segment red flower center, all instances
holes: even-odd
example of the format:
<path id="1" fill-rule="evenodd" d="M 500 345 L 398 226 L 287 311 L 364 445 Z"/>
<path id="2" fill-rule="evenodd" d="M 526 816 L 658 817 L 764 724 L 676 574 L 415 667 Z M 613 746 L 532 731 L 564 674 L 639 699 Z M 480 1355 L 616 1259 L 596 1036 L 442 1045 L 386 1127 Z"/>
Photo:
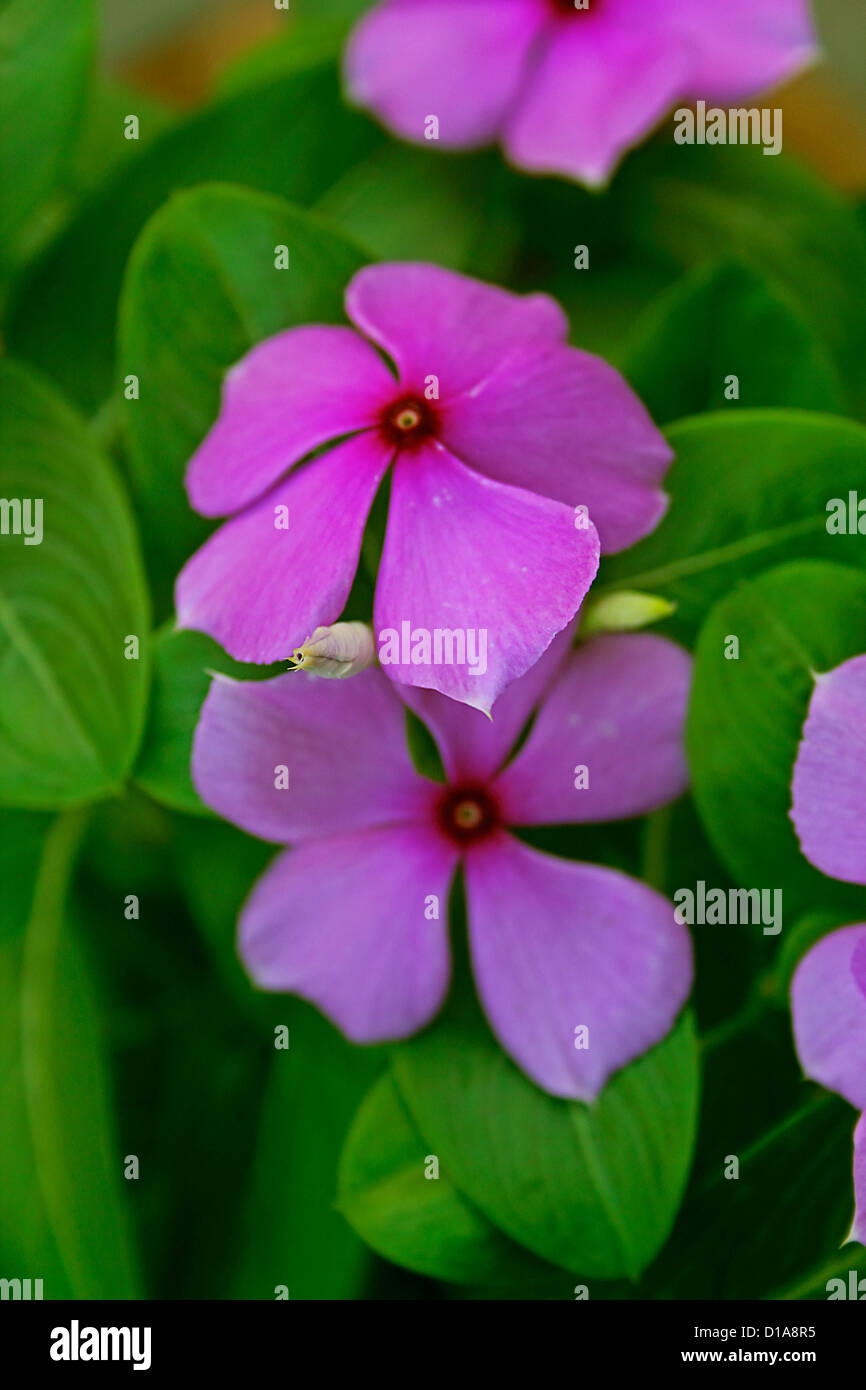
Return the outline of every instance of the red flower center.
<path id="1" fill-rule="evenodd" d="M 557 14 L 572 17 L 584 17 L 597 12 L 602 8 L 603 0 L 582 0 L 582 4 L 576 5 L 574 0 L 548 0 L 549 4 Z"/>
<path id="2" fill-rule="evenodd" d="M 417 448 L 432 435 L 436 433 L 438 423 L 436 415 L 429 402 L 422 398 L 414 396 L 406 396 L 387 407 L 381 418 L 380 429 L 389 444 L 399 449 L 410 449 Z"/>
<path id="3" fill-rule="evenodd" d="M 437 811 L 439 823 L 446 835 L 462 847 L 486 838 L 502 825 L 498 805 L 490 792 L 484 787 L 472 785 L 447 788 L 440 800 Z"/>

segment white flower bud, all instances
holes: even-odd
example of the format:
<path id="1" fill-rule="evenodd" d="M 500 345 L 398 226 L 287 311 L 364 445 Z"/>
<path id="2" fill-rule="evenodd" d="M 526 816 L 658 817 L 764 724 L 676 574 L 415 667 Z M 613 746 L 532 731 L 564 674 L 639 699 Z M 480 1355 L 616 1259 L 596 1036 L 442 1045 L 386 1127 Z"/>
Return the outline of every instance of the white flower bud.
<path id="1" fill-rule="evenodd" d="M 376 655 L 373 631 L 365 623 L 354 621 L 327 626 L 319 626 L 293 654 L 292 663 L 294 669 L 300 669 L 320 677 L 341 679 L 356 675 L 374 662 Z"/>

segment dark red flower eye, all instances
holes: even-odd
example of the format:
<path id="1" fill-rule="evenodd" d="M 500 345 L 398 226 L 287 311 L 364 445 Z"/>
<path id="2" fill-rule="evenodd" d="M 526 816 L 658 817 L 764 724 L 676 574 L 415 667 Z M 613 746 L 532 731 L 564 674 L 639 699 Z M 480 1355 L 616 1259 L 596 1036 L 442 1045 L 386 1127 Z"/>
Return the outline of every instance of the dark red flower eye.
<path id="1" fill-rule="evenodd" d="M 438 818 L 440 826 L 448 836 L 462 846 L 477 842 L 493 833 L 502 823 L 498 807 L 494 798 L 485 787 L 470 786 L 448 787 L 438 806 Z"/>
<path id="2" fill-rule="evenodd" d="M 438 423 L 437 418 L 429 402 L 420 397 L 406 396 L 388 407 L 383 414 L 380 427 L 388 442 L 395 447 L 404 449 L 416 447 L 436 432 Z"/>

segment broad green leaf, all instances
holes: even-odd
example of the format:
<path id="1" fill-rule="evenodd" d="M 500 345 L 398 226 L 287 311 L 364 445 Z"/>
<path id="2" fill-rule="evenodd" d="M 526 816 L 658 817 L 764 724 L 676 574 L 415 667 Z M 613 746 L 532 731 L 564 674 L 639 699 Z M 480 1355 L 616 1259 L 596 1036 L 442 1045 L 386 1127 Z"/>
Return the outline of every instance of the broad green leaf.
<path id="1" fill-rule="evenodd" d="M 806 1297 L 817 1282 L 825 1282 L 842 1265 L 845 1270 L 866 1267 L 863 1249 L 854 1243 L 839 1251 L 851 1227 L 853 1211 L 852 1168 L 852 1139 L 856 1116 L 850 1108 L 836 1098 L 823 1094 L 801 1101 L 801 1107 L 741 1151 L 731 1145 L 719 1153 L 715 1174 L 682 1208 L 676 1231 L 660 1262 L 647 1276 L 645 1296 L 662 1298 L 741 1299 Z M 731 1157 L 739 1160 L 739 1174 L 736 1178 L 724 1176 Z"/>
<path id="2" fill-rule="evenodd" d="M 59 240 L 41 258 L 18 289 L 5 337 L 13 350 L 44 368 L 89 412 L 95 412 L 114 388 L 114 339 L 118 300 L 128 256 L 142 227 L 173 193 L 204 181 L 227 179 L 307 205 L 319 199 L 361 156 L 384 139 L 371 121 L 341 105 L 336 74 L 328 65 L 319 64 L 294 74 L 275 78 L 214 102 L 164 133 L 118 171 L 81 210 Z"/>
<path id="3" fill-rule="evenodd" d="M 686 1014 L 665 1041 L 614 1077 L 592 1107 L 553 1098 L 530 1082 L 503 1053 L 475 1014 L 450 1005 L 445 1017 L 433 1028 L 395 1051 L 394 1077 L 424 1142 L 462 1193 L 499 1229 L 543 1259 L 579 1275 L 601 1278 L 637 1277 L 664 1244 L 681 1200 L 690 1165 L 697 1117 L 698 1082 L 696 1045 L 690 1017 Z"/>
<path id="4" fill-rule="evenodd" d="M 60 6 L 52 0 L 0 0 L 0 272 L 18 259 L 30 220 L 53 191 L 72 145 L 83 110 L 93 61 L 94 39 L 94 12 L 91 0 L 65 0 Z"/>
<path id="5" fill-rule="evenodd" d="M 138 375 L 141 397 L 123 402 L 134 489 L 150 545 L 149 557 L 164 589 L 189 554 L 205 537 L 211 525 L 191 511 L 182 482 L 187 462 L 218 414 L 222 374 L 260 339 L 297 324 L 340 321 L 345 284 L 367 258 L 328 224 L 277 199 L 230 186 L 206 186 L 175 197 L 149 222 L 131 257 L 120 310 L 120 376 Z M 275 268 L 275 247 L 289 247 L 290 269 Z"/>
<path id="6" fill-rule="evenodd" d="M 649 537 L 622 554 L 603 562 L 603 571 L 593 591 L 597 599 L 609 587 L 645 590 L 663 596 L 678 605 L 669 628 L 686 641 L 691 641 L 709 606 L 741 580 L 770 566 L 799 557 L 824 558 L 860 567 L 866 565 L 866 550 L 859 535 L 829 535 L 827 502 L 863 487 L 866 476 L 866 430 L 861 425 L 828 416 L 794 411 L 747 411 L 733 405 L 731 411 L 680 421 L 667 431 L 676 457 L 664 483 L 671 500 L 665 519 Z"/>
<path id="7" fill-rule="evenodd" d="M 658 423 L 664 423 L 707 410 L 727 409 L 725 393 L 729 376 L 737 376 L 740 407 L 785 407 L 833 412 L 842 410 L 843 394 L 839 378 L 820 339 L 810 329 L 797 306 L 782 288 L 771 287 L 764 276 L 736 262 L 695 269 L 653 303 L 639 319 L 620 354 L 619 365 Z"/>
<path id="8" fill-rule="evenodd" d="M 565 1287 L 564 1278 L 503 1235 L 461 1193 L 442 1169 L 427 1171 L 431 1157 L 411 1119 L 391 1074 L 380 1079 L 365 1099 L 348 1134 L 340 1163 L 339 1208 L 356 1231 L 382 1256 L 425 1275 L 455 1283 L 503 1286 L 557 1280 Z"/>
<path id="9" fill-rule="evenodd" d="M 241 1240 L 230 1297 L 246 1299 L 275 1299 L 278 1286 L 286 1286 L 291 1300 L 345 1299 L 359 1297 L 369 1258 L 362 1243 L 335 1209 L 339 1152 L 352 1116 L 381 1066 L 381 1055 L 374 1050 L 353 1047 L 309 1005 L 284 997 L 280 1001 L 280 1020 L 289 1030 L 289 1048 L 275 1048 L 273 1031 L 269 1040 L 273 1054 L 250 1181 L 241 1206 Z"/>
<path id="10" fill-rule="evenodd" d="M 137 1298 L 140 1294 L 122 1189 L 123 1156 L 113 1131 L 97 994 L 79 938 L 80 927 L 68 913 L 69 884 L 82 828 L 81 813 L 67 813 L 49 833 L 24 942 L 20 989 L 23 1081 L 35 1167 L 47 1216 L 74 1298 Z"/>
<path id="11" fill-rule="evenodd" d="M 176 810 L 198 814 L 210 814 L 193 786 L 190 767 L 193 735 L 214 672 L 229 674 L 238 679 L 260 679 L 264 668 L 247 666 L 233 661 L 216 642 L 202 633 L 165 628 L 154 636 L 152 647 L 153 672 L 147 722 L 138 758 L 133 771 L 134 780 L 154 799 Z M 268 666 L 264 671 L 270 676 L 276 672 Z"/>
<path id="12" fill-rule="evenodd" d="M 424 260 L 492 280 L 507 280 L 517 250 L 518 230 L 513 207 L 513 185 L 494 153 L 450 155 L 433 149 L 386 142 L 352 167 L 318 202 L 315 208 L 383 260 Z"/>
<path id="13" fill-rule="evenodd" d="M 752 146 L 702 147 L 675 146 L 672 141 L 648 147 L 628 162 L 611 190 L 620 232 L 632 256 L 650 255 L 686 270 L 716 259 L 721 252 L 744 263 L 783 291 L 786 302 L 796 305 L 818 340 L 824 343 L 845 386 L 850 404 L 861 414 L 866 413 L 866 240 L 854 210 L 843 197 L 787 157 L 765 158 Z"/>
<path id="14" fill-rule="evenodd" d="M 831 880 L 812 867 L 801 853 L 789 815 L 792 771 L 816 675 L 866 649 L 866 574 L 820 561 L 782 565 L 738 587 L 711 610 L 698 641 L 687 740 L 695 799 L 709 835 L 733 875 L 745 887 L 782 888 L 786 920 L 805 911 L 845 904 L 866 907 L 863 890 Z M 738 657 L 725 657 L 734 650 L 730 638 L 738 640 Z"/>
<path id="15" fill-rule="evenodd" d="M 148 610 L 137 543 L 126 499 L 111 467 L 76 414 L 42 380 L 22 366 L 7 360 L 0 361 L 0 495 L 9 506 L 8 531 L 0 542 L 0 802 L 51 809 L 89 800 L 115 792 L 128 772 L 140 738 L 146 694 Z M 127 638 L 138 638 L 141 648 L 138 660 L 126 658 Z"/>

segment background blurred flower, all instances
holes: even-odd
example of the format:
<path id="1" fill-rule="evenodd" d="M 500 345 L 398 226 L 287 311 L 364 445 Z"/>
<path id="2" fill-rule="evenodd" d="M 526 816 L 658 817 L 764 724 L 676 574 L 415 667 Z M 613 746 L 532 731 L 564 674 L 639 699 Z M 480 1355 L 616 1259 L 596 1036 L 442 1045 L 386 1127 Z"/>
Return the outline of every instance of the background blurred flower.
<path id="1" fill-rule="evenodd" d="M 636 396 L 611 366 L 566 344 L 567 322 L 558 305 L 544 294 L 521 297 L 431 265 L 397 264 L 367 267 L 350 282 L 346 298 L 347 314 L 366 339 L 349 328 L 313 326 L 288 330 L 259 344 L 226 375 L 221 415 L 188 466 L 187 487 L 194 508 L 208 516 L 235 514 L 184 567 L 176 587 L 179 626 L 205 630 L 241 661 L 268 662 L 286 657 L 315 627 L 338 619 L 351 589 L 367 516 L 380 483 L 393 462 L 389 516 L 376 593 L 375 629 L 482 629 L 490 635 L 485 673 L 472 675 L 465 665 L 395 665 L 388 669 L 401 682 L 431 687 L 487 711 L 506 684 L 526 672 L 575 614 L 596 573 L 600 546 L 617 551 L 651 531 L 666 508 L 660 484 L 672 454 Z M 297 467 L 308 455 L 330 443 L 333 447 Z M 386 365 L 376 348 L 388 353 L 397 376 Z"/>
<path id="2" fill-rule="evenodd" d="M 834 931 L 817 943 L 801 961 L 792 983 L 792 1014 L 797 1051 L 807 1076 L 841 1095 L 860 1111 L 866 1111 L 866 924 L 857 924 Z M 854 1134 L 854 1182 L 856 1210 L 850 1238 L 866 1244 L 866 1115 L 862 1115 Z"/>
<path id="3" fill-rule="evenodd" d="M 863 780 L 866 773 L 866 655 L 849 660 L 828 673 L 817 676 L 794 771 L 792 815 L 804 855 L 825 873 L 847 881 L 866 883 L 866 833 L 863 822 Z M 843 1096 L 860 1111 L 866 1111 L 866 925 L 858 924 L 835 930 L 816 944 L 801 961 L 792 983 L 792 1012 L 797 1051 L 807 1076 Z M 857 1209 L 851 1237 L 866 1245 L 866 1117 L 862 1117 L 855 1133 L 854 1174 Z"/>
<path id="4" fill-rule="evenodd" d="M 682 733 L 690 676 L 690 658 L 669 640 L 649 634 L 601 636 L 570 654 L 565 633 L 531 672 L 503 695 L 492 722 L 428 690 L 409 697 L 437 739 L 448 781 L 444 787 L 417 774 L 406 751 L 403 707 L 381 672 L 371 668 L 349 682 L 313 683 L 301 673 L 249 684 L 216 677 L 201 714 L 192 755 L 195 782 L 206 804 L 253 835 L 296 846 L 277 858 L 253 890 L 240 922 L 240 952 L 253 978 L 265 989 L 296 992 L 314 1001 L 353 1041 L 370 1042 L 406 1037 L 432 1020 L 445 998 L 451 972 L 446 907 L 457 864 L 464 866 L 473 968 L 482 1005 L 502 1046 L 539 1085 L 560 1096 L 592 1100 L 612 1073 L 666 1035 L 690 990 L 690 939 L 666 898 L 622 872 L 543 854 L 518 840 L 507 827 L 610 820 L 640 815 L 678 796 L 686 786 Z M 510 762 L 507 758 L 537 704 L 530 736 Z M 290 789 L 275 789 L 275 765 L 288 767 Z M 588 1028 L 589 1046 L 582 1050 L 574 1038 L 579 1027 Z"/>
<path id="5" fill-rule="evenodd" d="M 781 81 L 816 57 L 816 45 L 806 0 L 727 0 L 723 5 L 702 0 L 587 0 L 588 8 L 577 10 L 572 0 L 386 0 L 360 21 L 350 40 L 343 65 L 349 94 L 357 103 L 372 108 L 390 128 L 412 141 L 423 141 L 430 116 L 438 118 L 438 139 L 447 147 L 477 146 L 499 138 L 512 161 L 523 168 L 567 174 L 589 184 L 603 184 L 624 152 L 645 137 L 678 99 L 739 100 Z"/>

